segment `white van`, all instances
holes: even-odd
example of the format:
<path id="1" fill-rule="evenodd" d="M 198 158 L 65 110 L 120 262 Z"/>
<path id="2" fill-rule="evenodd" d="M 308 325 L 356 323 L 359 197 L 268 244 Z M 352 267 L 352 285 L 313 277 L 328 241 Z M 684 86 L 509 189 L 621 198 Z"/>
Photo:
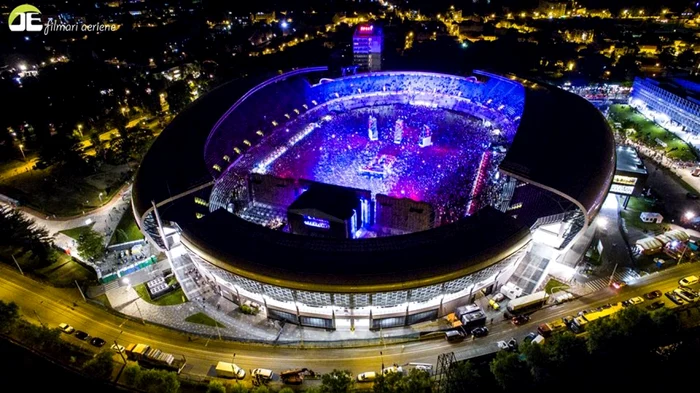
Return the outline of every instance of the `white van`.
<path id="1" fill-rule="evenodd" d="M 377 375 L 376 376 L 376 372 L 372 371 L 368 372 L 365 372 L 357 375 L 357 381 L 360 382 L 370 382 L 375 380 Z"/>
<path id="2" fill-rule="evenodd" d="M 273 376 L 273 371 L 268 369 L 257 368 L 252 370 L 251 371 L 251 377 L 254 379 L 271 380 L 272 380 Z"/>

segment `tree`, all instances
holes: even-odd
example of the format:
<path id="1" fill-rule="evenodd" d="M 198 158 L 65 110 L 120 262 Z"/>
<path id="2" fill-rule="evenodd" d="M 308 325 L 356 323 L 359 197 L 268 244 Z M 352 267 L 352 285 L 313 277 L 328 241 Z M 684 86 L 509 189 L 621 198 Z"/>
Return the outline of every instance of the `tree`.
<path id="1" fill-rule="evenodd" d="M 19 319 L 19 308 L 17 304 L 13 302 L 6 303 L 0 300 L 0 332 L 5 332 L 12 328 L 16 324 Z"/>
<path id="2" fill-rule="evenodd" d="M 509 391 L 523 390 L 528 391 L 531 384 L 531 379 L 529 373 L 525 364 L 520 361 L 518 354 L 508 351 L 499 351 L 495 359 L 490 362 L 490 370 L 499 386 L 504 390 Z"/>
<path id="3" fill-rule="evenodd" d="M 133 364 L 128 364 L 125 368 L 123 372 L 126 384 L 132 386 L 136 386 L 139 377 L 141 372 L 140 366 Z"/>
<path id="4" fill-rule="evenodd" d="M 271 393 L 271 391 L 268 387 L 264 385 L 260 385 L 260 386 L 254 388 L 249 392 L 254 393 Z"/>
<path id="5" fill-rule="evenodd" d="M 166 90 L 167 92 L 167 101 L 169 105 L 171 112 L 176 113 L 182 110 L 191 102 L 190 97 L 190 89 L 186 82 L 182 80 L 173 82 Z"/>
<path id="6" fill-rule="evenodd" d="M 209 393 L 226 393 L 226 389 L 224 385 L 219 381 L 215 380 L 211 380 L 209 384 L 206 392 Z"/>
<path id="7" fill-rule="evenodd" d="M 679 318 L 677 313 L 668 308 L 664 307 L 650 314 L 655 327 L 655 329 L 661 340 L 661 345 L 669 338 L 674 337 L 679 332 L 681 327 Z"/>
<path id="8" fill-rule="evenodd" d="M 86 362 L 83 366 L 83 371 L 87 374 L 94 377 L 102 379 L 111 379 L 114 367 L 114 363 L 112 360 L 112 353 L 108 351 L 102 351 Z"/>
<path id="9" fill-rule="evenodd" d="M 103 256 L 104 252 L 104 247 L 102 235 L 91 229 L 87 231 L 83 232 L 77 242 L 78 246 L 77 248 L 79 253 L 84 259 L 91 260 L 97 259 Z"/>
<path id="10" fill-rule="evenodd" d="M 520 349 L 533 380 L 537 384 L 544 383 L 550 379 L 551 365 L 549 354 L 546 350 L 543 345 L 535 343 L 523 343 Z"/>
<path id="11" fill-rule="evenodd" d="M 26 254 L 30 254 L 29 259 L 42 265 L 46 265 L 52 263 L 54 259 L 53 244 L 53 238 L 45 228 L 37 226 L 34 221 L 28 218 L 20 211 L 8 207 L 0 208 L 0 249 L 7 249 L 18 258 Z"/>
<path id="12" fill-rule="evenodd" d="M 408 375 L 404 377 L 401 385 L 400 392 L 411 393 L 430 393 L 432 390 L 432 382 L 430 378 L 430 374 L 425 371 L 417 369 L 411 369 Z"/>
<path id="13" fill-rule="evenodd" d="M 236 384 L 230 385 L 229 388 L 229 393 L 247 393 L 249 392 L 248 388 L 244 385 L 237 383 Z"/>
<path id="14" fill-rule="evenodd" d="M 326 393 L 345 393 L 350 391 L 353 387 L 354 381 L 349 370 L 337 370 L 335 369 L 331 372 L 323 375 L 322 378 L 321 392 Z"/>
<path id="15" fill-rule="evenodd" d="M 60 169 L 66 169 L 74 171 L 81 171 L 86 169 L 86 159 L 81 146 L 80 141 L 69 132 L 62 132 L 49 138 L 49 140 L 43 142 L 39 151 L 39 162 L 46 166 L 56 165 Z"/>
<path id="16" fill-rule="evenodd" d="M 136 387 L 148 393 L 174 393 L 178 391 L 180 384 L 175 373 L 163 370 L 151 369 L 144 370 L 140 368 L 138 374 L 137 372 L 135 387 Z"/>
<path id="17" fill-rule="evenodd" d="M 482 387 L 483 389 L 482 378 L 475 366 L 469 361 L 455 362 L 451 366 L 452 370 L 447 381 L 447 393 L 459 393 L 463 392 L 465 386 L 469 386 L 472 391 L 479 391 Z"/>

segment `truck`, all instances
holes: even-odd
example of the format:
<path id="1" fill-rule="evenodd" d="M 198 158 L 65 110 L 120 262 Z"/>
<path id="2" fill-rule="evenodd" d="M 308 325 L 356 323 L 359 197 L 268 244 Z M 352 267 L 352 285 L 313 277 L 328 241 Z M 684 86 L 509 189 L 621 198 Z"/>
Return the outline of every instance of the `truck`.
<path id="1" fill-rule="evenodd" d="M 515 314 L 525 313 L 529 311 L 532 311 L 541 307 L 545 304 L 549 296 L 545 291 L 541 291 L 535 293 L 517 298 L 509 301 L 507 309 L 510 313 Z"/>
<path id="2" fill-rule="evenodd" d="M 461 315 L 462 326 L 465 332 L 471 332 L 471 330 L 477 327 L 485 325 L 487 319 L 486 315 L 483 311 L 479 309 L 480 310 Z"/>
<path id="3" fill-rule="evenodd" d="M 180 359 L 177 358 L 173 355 L 152 347 L 146 344 L 130 344 L 126 346 L 125 352 L 128 358 L 137 362 L 144 367 L 158 368 L 173 371 L 179 374 L 186 365 L 186 360 L 184 356 Z"/>
<path id="4" fill-rule="evenodd" d="M 217 363 L 216 372 L 217 376 L 221 377 L 230 378 L 241 379 L 245 378 L 245 370 L 242 369 L 235 364 L 221 361 Z"/>
<path id="5" fill-rule="evenodd" d="M 544 337 L 551 337 L 555 333 L 567 330 L 567 324 L 560 320 L 556 320 L 551 322 L 542 324 L 538 326 L 537 330 L 540 335 Z"/>
<path id="6" fill-rule="evenodd" d="M 293 384 L 297 385 L 303 383 L 303 374 L 309 370 L 305 368 L 299 369 L 292 369 L 284 371 L 280 373 L 280 377 L 283 383 L 288 384 Z"/>

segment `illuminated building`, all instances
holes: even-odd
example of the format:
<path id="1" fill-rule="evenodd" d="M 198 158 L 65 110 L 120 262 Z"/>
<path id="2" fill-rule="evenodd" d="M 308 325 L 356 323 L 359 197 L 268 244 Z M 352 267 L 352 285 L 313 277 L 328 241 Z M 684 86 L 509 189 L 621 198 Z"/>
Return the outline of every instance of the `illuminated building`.
<path id="1" fill-rule="evenodd" d="M 700 131 L 700 84 L 690 80 L 677 78 L 669 79 L 663 79 L 641 78 L 637 77 L 634 81 L 629 103 L 648 118 L 672 132 L 681 131 L 697 135 Z"/>
<path id="2" fill-rule="evenodd" d="M 376 71 L 381 70 L 383 40 L 383 36 L 381 28 L 377 26 L 369 24 L 364 24 L 357 27 L 353 36 L 353 54 L 354 64 L 360 66 L 362 70 Z"/>

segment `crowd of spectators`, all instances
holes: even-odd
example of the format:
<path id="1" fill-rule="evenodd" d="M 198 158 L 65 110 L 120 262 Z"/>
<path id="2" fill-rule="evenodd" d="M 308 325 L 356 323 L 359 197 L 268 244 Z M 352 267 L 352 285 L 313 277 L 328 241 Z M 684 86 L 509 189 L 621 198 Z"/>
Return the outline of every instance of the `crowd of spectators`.
<path id="1" fill-rule="evenodd" d="M 470 198 L 490 199 L 496 192 L 494 187 L 486 187 L 481 195 L 471 196 L 470 191 L 483 154 L 491 144 L 508 145 L 514 136 L 524 104 L 524 89 L 519 83 L 501 78 L 492 78 L 482 82 L 476 79 L 426 73 L 376 73 L 352 76 L 311 86 L 303 79 L 277 83 L 262 88 L 223 122 L 218 137 L 231 133 L 231 146 L 240 146 L 238 155 L 232 153 L 214 188 L 211 198 L 212 208 L 230 207 L 230 201 L 243 193 L 247 173 L 253 171 L 288 178 L 304 179 L 368 190 L 374 193 L 429 202 L 435 206 L 439 222 L 449 222 L 464 216 Z M 397 161 L 384 177 L 362 175 L 360 169 L 381 155 L 396 156 Z M 423 125 L 428 125 L 433 131 L 433 146 L 422 148 L 418 147 L 418 136 Z M 369 115 L 376 116 L 379 127 L 380 141 L 370 142 L 367 133 Z M 403 119 L 406 125 L 404 140 L 398 145 L 393 143 L 393 130 L 397 119 Z M 500 160 L 497 155 L 484 170 L 493 176 Z"/>

